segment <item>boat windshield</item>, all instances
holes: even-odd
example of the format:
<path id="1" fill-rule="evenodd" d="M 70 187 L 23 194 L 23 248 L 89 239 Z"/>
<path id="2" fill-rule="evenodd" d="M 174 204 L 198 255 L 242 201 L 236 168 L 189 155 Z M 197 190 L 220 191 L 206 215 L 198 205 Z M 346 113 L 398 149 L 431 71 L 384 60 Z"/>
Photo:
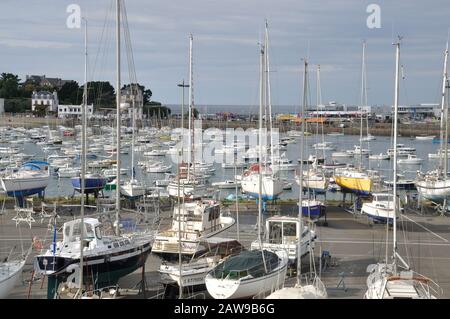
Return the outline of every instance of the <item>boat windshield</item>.
<path id="1" fill-rule="evenodd" d="M 238 255 L 230 257 L 216 267 L 211 273 L 214 278 L 223 279 L 238 280 L 246 277 L 253 278 L 257 278 L 265 275 L 265 269 L 261 251 L 259 250 L 255 250 L 251 251 L 243 251 Z M 275 253 L 265 250 L 263 250 L 268 273 L 276 269 L 279 263 L 279 258 Z"/>

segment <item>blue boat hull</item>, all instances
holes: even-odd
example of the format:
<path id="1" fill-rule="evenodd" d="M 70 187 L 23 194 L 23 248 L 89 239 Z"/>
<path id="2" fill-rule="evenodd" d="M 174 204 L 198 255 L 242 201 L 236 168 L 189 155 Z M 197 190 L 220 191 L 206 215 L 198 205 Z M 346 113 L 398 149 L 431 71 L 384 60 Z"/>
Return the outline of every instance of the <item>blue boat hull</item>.
<path id="1" fill-rule="evenodd" d="M 308 217 L 312 219 L 317 219 L 325 215 L 325 206 L 321 205 L 315 205 L 313 206 L 308 206 L 310 207 L 304 206 L 302 206 L 302 214 L 304 217 Z"/>
<path id="2" fill-rule="evenodd" d="M 36 194 L 38 194 L 43 195 L 45 188 L 46 187 L 43 187 L 34 189 L 19 190 L 7 192 L 7 195 L 10 197 L 21 197 L 30 196 Z"/>
<path id="3" fill-rule="evenodd" d="M 85 193 L 90 194 L 88 193 L 93 193 L 98 192 L 104 188 L 107 182 L 108 181 L 104 178 L 86 178 L 85 181 Z M 72 185 L 77 192 L 81 192 L 81 179 L 78 177 L 71 179 Z"/>
<path id="4" fill-rule="evenodd" d="M 318 188 L 306 188 L 306 192 L 307 191 L 311 193 L 320 194 L 324 194 L 328 191 L 326 189 Z"/>
<path id="5" fill-rule="evenodd" d="M 392 224 L 393 224 L 393 218 L 378 216 L 372 215 L 368 215 L 368 218 L 372 220 L 372 221 L 376 223 L 380 223 L 387 224 L 385 223 Z"/>
<path id="6" fill-rule="evenodd" d="M 278 199 L 278 195 L 268 196 L 270 195 L 262 195 L 262 200 L 265 201 L 270 200 L 274 200 Z M 259 194 L 257 193 L 245 193 L 252 198 L 257 199 L 259 198 Z"/>

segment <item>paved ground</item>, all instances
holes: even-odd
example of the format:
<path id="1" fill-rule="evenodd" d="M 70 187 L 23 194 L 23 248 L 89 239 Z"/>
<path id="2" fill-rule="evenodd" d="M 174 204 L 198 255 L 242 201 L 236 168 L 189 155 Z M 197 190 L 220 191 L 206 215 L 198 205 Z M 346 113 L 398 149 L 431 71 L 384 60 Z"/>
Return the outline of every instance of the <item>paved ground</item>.
<path id="1" fill-rule="evenodd" d="M 386 253 L 386 225 L 369 225 L 367 218 L 350 214 L 337 207 L 328 207 L 328 226 L 317 225 L 316 230 L 319 238 L 315 250 L 317 270 L 319 271 L 319 264 L 317 258 L 323 250 L 329 251 L 332 257 L 332 265 L 322 272 L 322 280 L 327 288 L 330 298 L 362 298 L 366 289 L 366 266 L 372 263 L 383 260 Z M 411 212 L 401 216 L 397 231 L 400 255 L 410 264 L 412 269 L 438 282 L 442 289 L 444 298 L 450 298 L 450 218 L 433 215 L 421 215 Z M 2 251 L 8 246 L 16 245 L 20 250 L 20 238 L 24 244 L 24 248 L 28 246 L 34 236 L 41 238 L 48 238 L 47 244 L 51 243 L 51 232 L 47 227 L 47 219 L 41 224 L 38 218 L 31 229 L 27 225 L 22 223 L 18 229 L 11 219 L 15 216 L 14 211 L 6 211 L 4 215 L 0 216 L 0 247 Z M 157 271 L 160 264 L 160 259 L 152 255 L 147 259 L 146 268 L 147 297 L 163 292 L 163 287 L 159 282 L 159 275 Z M 256 239 L 255 222 L 256 213 L 247 211 L 240 214 L 240 239 L 243 244 L 248 247 L 252 241 Z M 141 269 L 122 279 L 119 284 L 122 289 L 131 288 L 121 291 L 123 295 L 129 298 L 142 298 L 135 287 L 141 279 Z M 22 276 L 22 282 L 15 288 L 10 297 L 15 298 L 27 298 L 29 283 L 32 273 L 32 257 L 30 257 Z M 41 286 L 42 281 L 38 279 L 31 286 L 30 298 L 46 298 L 46 282 Z M 219 236 L 236 238 L 236 225 Z M 163 216 L 161 227 L 165 227 L 169 221 L 170 212 L 166 212 Z M 309 257 L 303 259 L 303 271 L 308 271 L 310 266 Z M 343 275 L 346 290 L 337 286 Z M 390 242 L 387 255 L 391 256 L 392 247 Z M 286 279 L 288 283 L 293 282 L 295 277 Z M 392 241 L 392 228 L 388 234 Z"/>

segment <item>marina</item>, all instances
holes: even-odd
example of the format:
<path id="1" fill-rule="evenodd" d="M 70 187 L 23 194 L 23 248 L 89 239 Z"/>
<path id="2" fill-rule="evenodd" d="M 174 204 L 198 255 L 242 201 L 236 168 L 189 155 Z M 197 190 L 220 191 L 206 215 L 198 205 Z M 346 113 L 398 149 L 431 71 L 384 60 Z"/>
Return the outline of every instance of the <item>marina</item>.
<path id="1" fill-rule="evenodd" d="M 28 74 L 23 82 L 13 73 L 0 74 L 0 299 L 245 299 L 249 300 L 278 299 L 450 299 L 450 235 L 449 112 L 448 39 L 444 49 L 428 48 L 436 70 L 412 71 L 411 75 L 426 74 L 425 87 L 432 80 L 439 84 L 434 103 L 411 104 L 404 68 L 416 54 L 412 40 L 397 36 L 384 57 L 375 41 L 360 40 L 351 55 L 353 62 L 346 62 L 358 80 L 351 83 L 358 91 L 355 105 L 323 100 L 322 95 L 341 97 L 340 80 L 331 82 L 330 74 L 342 70 L 320 55 L 315 47 L 293 65 L 281 65 L 278 54 L 284 45 L 277 25 L 266 19 L 259 21 L 259 40 L 251 55 L 255 63 L 239 62 L 248 74 L 238 76 L 227 94 L 239 96 L 241 88 L 254 95 L 253 105 L 231 107 L 199 105 L 202 96 L 218 92 L 205 92 L 203 85 L 216 82 L 218 75 L 206 74 L 202 63 L 210 52 L 205 43 L 217 40 L 199 32 L 186 32 L 182 49 L 169 56 L 153 50 L 157 42 L 148 43 L 146 62 L 134 48 L 144 42 L 141 33 L 137 42 L 130 32 L 148 19 L 128 12 L 124 0 L 110 0 L 102 30 L 96 17 L 76 13 L 79 19 L 65 21 L 68 29 L 78 29 L 77 47 L 67 59 L 75 66 L 81 82 Z M 168 80 L 164 76 L 152 78 L 152 90 L 140 83 L 161 66 L 156 62 L 162 55 L 178 60 L 166 71 L 187 75 L 169 89 L 158 86 Z M 284 72 L 297 76 L 288 98 L 295 96 L 295 106 L 282 105 L 286 84 L 278 76 Z M 179 104 L 168 106 L 152 99 L 153 93 L 174 95 Z M 371 65 L 381 59 L 390 76 L 381 81 Z M 236 41 L 226 36 L 219 37 L 235 60 L 228 46 Z M 253 91 L 242 85 L 243 80 L 254 83 Z M 242 39 L 235 42 L 246 47 L 250 41 Z M 379 105 L 381 95 L 390 96 Z M 382 95 L 376 85 L 382 84 Z"/>

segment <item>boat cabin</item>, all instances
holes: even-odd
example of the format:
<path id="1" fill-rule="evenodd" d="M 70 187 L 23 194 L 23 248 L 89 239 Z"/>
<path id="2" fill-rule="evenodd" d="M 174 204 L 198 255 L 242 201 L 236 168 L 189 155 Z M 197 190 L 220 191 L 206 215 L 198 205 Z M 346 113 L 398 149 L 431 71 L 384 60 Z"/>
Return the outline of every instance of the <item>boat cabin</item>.
<path id="1" fill-rule="evenodd" d="M 205 233 L 213 232 L 221 227 L 220 220 L 220 205 L 214 201 L 196 201 L 198 202 L 186 203 L 183 204 L 174 208 L 172 227 L 171 230 L 174 232 L 178 232 L 179 228 L 179 224 L 181 224 L 181 230 L 186 236 L 190 233 L 196 233 L 198 238 Z M 178 222 L 181 218 L 181 223 Z"/>
<path id="2" fill-rule="evenodd" d="M 299 245 L 298 235 L 300 232 L 300 223 L 297 217 L 285 216 L 273 216 L 266 220 L 264 240 L 262 244 L 263 248 L 272 249 L 285 249 L 288 253 L 289 260 L 292 264 L 296 260 L 298 252 L 298 243 Z M 301 233 L 301 238 L 300 242 L 301 248 L 301 254 L 302 256 L 308 252 L 308 245 L 313 246 L 316 234 L 307 227 L 303 225 L 303 230 Z M 257 240 L 251 243 L 251 249 L 258 249 L 260 246 Z"/>
<path id="3" fill-rule="evenodd" d="M 99 243 L 102 239 L 101 224 L 97 219 L 91 218 L 84 218 L 84 247 L 90 249 L 97 247 Z M 81 231 L 81 219 L 74 220 L 64 223 L 63 238 L 63 247 L 68 247 L 71 243 L 75 243 L 80 241 Z"/>

